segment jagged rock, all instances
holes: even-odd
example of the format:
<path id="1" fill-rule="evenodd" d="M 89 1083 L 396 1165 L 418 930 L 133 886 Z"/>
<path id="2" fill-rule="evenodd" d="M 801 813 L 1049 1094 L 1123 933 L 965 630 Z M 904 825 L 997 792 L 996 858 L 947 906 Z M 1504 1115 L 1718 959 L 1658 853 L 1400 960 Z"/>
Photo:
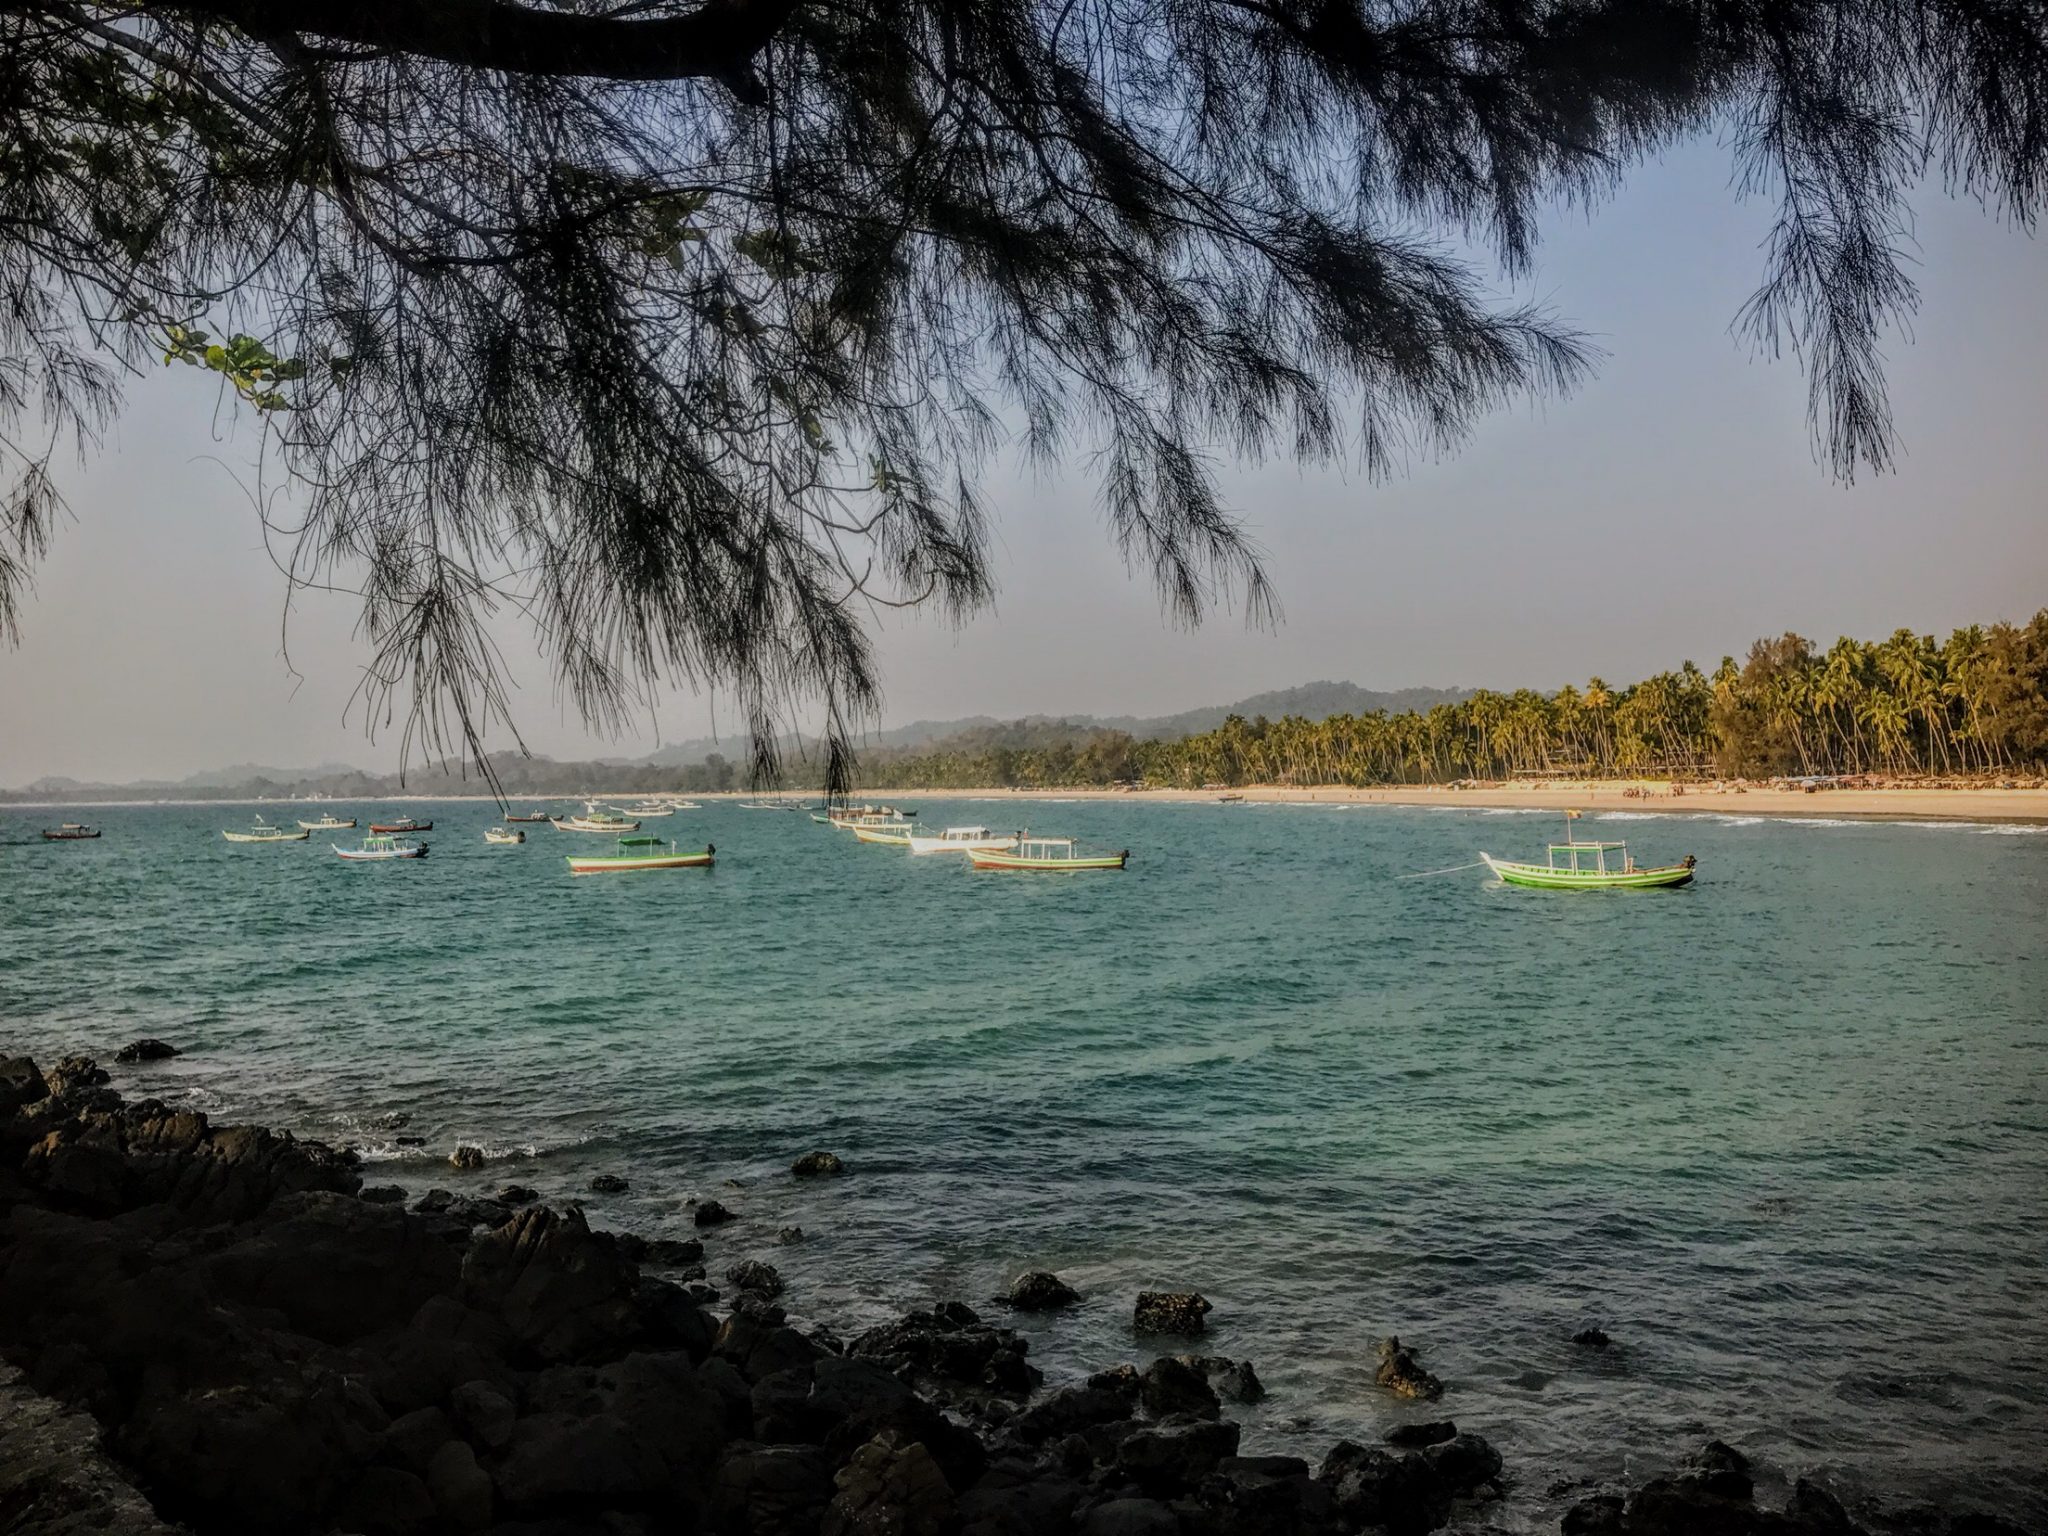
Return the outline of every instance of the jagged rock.
<path id="1" fill-rule="evenodd" d="M 24 1105 L 44 1100 L 50 1094 L 47 1081 L 33 1060 L 24 1056 L 0 1057 L 0 1115 L 11 1115 Z"/>
<path id="2" fill-rule="evenodd" d="M 1480 1436 L 1467 1432 L 1429 1446 L 1420 1452 L 1421 1457 L 1456 1496 L 1464 1497 L 1496 1478 L 1502 1469 L 1502 1459 L 1497 1451 Z"/>
<path id="3" fill-rule="evenodd" d="M 724 1206 L 721 1202 L 714 1198 L 702 1201 L 694 1208 L 693 1219 L 696 1226 L 705 1227 L 723 1224 L 737 1219 L 735 1214 Z"/>
<path id="4" fill-rule="evenodd" d="M 978 1388 L 1003 1396 L 1021 1398 L 1031 1393 L 1042 1377 L 1027 1361 L 1028 1341 L 1011 1330 L 989 1327 L 966 1305 L 949 1301 L 929 1311 L 915 1311 L 893 1323 L 870 1330 L 852 1342 L 852 1354 L 885 1361 L 893 1368 L 935 1381 Z"/>
<path id="5" fill-rule="evenodd" d="M 956 1526 L 957 1508 L 954 1492 L 927 1447 L 894 1428 L 882 1432 L 856 1450 L 835 1478 L 836 1491 L 820 1524 L 820 1536 L 944 1536 Z"/>
<path id="6" fill-rule="evenodd" d="M 1785 1519 L 1812 1533 L 1839 1533 L 1843 1536 L 1853 1536 L 1857 1529 L 1838 1500 L 1808 1479 L 1800 1476 L 1796 1481 L 1784 1512 Z M 1956 1536 L 1956 1528 L 1960 1521 L 1950 1526 L 1950 1536 Z M 1991 1532 L 1985 1531 L 1978 1536 L 1994 1536 Z"/>
<path id="7" fill-rule="evenodd" d="M 0 1362 L 0 1526 L 24 1536 L 175 1536 L 101 1449 L 98 1426 L 86 1415 L 69 1411 L 32 1391 L 12 1368 Z M 8 1111 L 4 1096 L 14 1060 L 0 1062 L 0 1114 Z"/>
<path id="8" fill-rule="evenodd" d="M 1178 1536 L 1181 1528 L 1178 1516 L 1167 1504 L 1147 1498 L 1118 1498 L 1096 1506 L 1085 1513 L 1078 1526 L 1078 1536 Z"/>
<path id="9" fill-rule="evenodd" d="M 626 1192 L 629 1187 L 628 1181 L 621 1176 L 609 1173 L 602 1173 L 591 1177 L 588 1187 L 594 1193 L 612 1194 Z"/>
<path id="10" fill-rule="evenodd" d="M 1412 1352 L 1404 1348 L 1397 1337 L 1389 1336 L 1381 1341 L 1375 1379 L 1378 1384 L 1401 1396 L 1424 1400 L 1436 1400 L 1443 1392 L 1442 1383 L 1419 1364 Z"/>
<path id="11" fill-rule="evenodd" d="M 109 1074 L 91 1058 L 83 1055 L 70 1055 L 57 1060 L 45 1075 L 48 1091 L 57 1097 L 71 1097 L 83 1094 L 110 1081 Z"/>
<path id="12" fill-rule="evenodd" d="M 1596 1495 L 1579 1501 L 1567 1509 L 1560 1522 L 1560 1536 L 1620 1536 L 1624 1529 L 1624 1499 L 1614 1495 Z"/>
<path id="13" fill-rule="evenodd" d="M 1183 1363 L 1200 1372 L 1217 1395 L 1225 1400 L 1249 1404 L 1263 1400 L 1266 1392 L 1250 1360 L 1236 1361 L 1223 1357 L 1186 1354 L 1176 1357 Z"/>
<path id="14" fill-rule="evenodd" d="M 1753 1497 L 1753 1483 L 1747 1458 L 1720 1440 L 1710 1440 L 1696 1453 L 1688 1469 L 1705 1490 L 1719 1497 L 1741 1500 Z"/>
<path id="15" fill-rule="evenodd" d="M 366 1186 L 359 1193 L 358 1198 L 369 1203 L 403 1205 L 407 1197 L 407 1192 L 402 1186 L 394 1185 Z"/>
<path id="16" fill-rule="evenodd" d="M 494 1497 L 491 1479 L 480 1467 L 470 1446 L 458 1439 L 441 1445 L 428 1464 L 423 1481 L 439 1518 L 448 1529 L 459 1532 L 481 1532 L 491 1524 Z"/>
<path id="17" fill-rule="evenodd" d="M 1181 1414 L 1210 1419 L 1220 1417 L 1220 1401 L 1204 1373 L 1187 1357 L 1166 1356 L 1155 1360 L 1142 1374 L 1141 1401 L 1148 1412 L 1157 1417 Z"/>
<path id="18" fill-rule="evenodd" d="M 784 1283 L 778 1271 L 772 1266 L 756 1260 L 745 1260 L 730 1267 L 726 1273 L 726 1278 L 736 1289 L 769 1299 L 783 1293 Z"/>
<path id="19" fill-rule="evenodd" d="M 1220 1515 L 1224 1531 L 1252 1536 L 1315 1536 L 1334 1531 L 1334 1505 L 1327 1488 L 1311 1479 L 1306 1462 L 1291 1456 L 1225 1457 L 1200 1490 L 1203 1503 Z"/>
<path id="20" fill-rule="evenodd" d="M 440 1188 L 431 1188 L 414 1203 L 412 1209 L 415 1213 L 426 1214 L 444 1213 L 452 1206 L 456 1198 L 451 1191 Z"/>
<path id="21" fill-rule="evenodd" d="M 449 1407 L 457 1424 L 473 1442 L 492 1452 L 501 1449 L 509 1442 L 518 1410 L 511 1398 L 487 1381 L 473 1380 L 457 1386 L 449 1395 Z"/>
<path id="22" fill-rule="evenodd" d="M 148 1063 L 173 1058 L 180 1054 L 179 1049 L 158 1039 L 144 1037 L 121 1048 L 116 1054 L 116 1062 L 122 1064 Z"/>
<path id="23" fill-rule="evenodd" d="M 1204 1332 L 1204 1316 L 1212 1310 L 1212 1304 L 1197 1293 L 1140 1292 L 1134 1310 L 1134 1326 L 1139 1333 L 1159 1333 L 1193 1336 Z"/>
<path id="24" fill-rule="evenodd" d="M 1033 1271 L 1019 1276 L 1003 1299 L 1014 1310 L 1040 1312 L 1062 1309 L 1080 1301 L 1079 1293 L 1067 1285 L 1051 1272 Z"/>
<path id="25" fill-rule="evenodd" d="M 719 1466 L 710 1501 L 710 1530 L 735 1536 L 814 1536 L 834 1490 L 832 1460 L 819 1448 L 808 1445 L 739 1445 L 734 1445 Z"/>
<path id="26" fill-rule="evenodd" d="M 1454 1421 L 1430 1421 L 1399 1425 L 1388 1431 L 1384 1437 L 1387 1444 L 1402 1448 L 1420 1448 L 1436 1445 L 1449 1440 L 1458 1433 Z"/>
<path id="27" fill-rule="evenodd" d="M 799 1225 L 790 1225 L 779 1228 L 775 1239 L 777 1243 L 786 1245 L 799 1243 L 805 1240 L 805 1230 Z"/>
<path id="28" fill-rule="evenodd" d="M 1432 1530 L 1444 1523 L 1450 1511 L 1453 1493 L 1435 1469 L 1420 1456 L 1399 1456 L 1344 1440 L 1330 1450 L 1316 1479 L 1328 1490 L 1341 1517 L 1355 1525 L 1383 1526 L 1399 1536 Z"/>
<path id="29" fill-rule="evenodd" d="M 637 1271 L 589 1229 L 580 1211 L 533 1205 L 473 1244 L 462 1264 L 462 1295 L 467 1304 L 502 1317 L 517 1345 L 542 1362 L 604 1358 L 621 1352 L 638 1331 Z"/>
<path id="30" fill-rule="evenodd" d="M 1058 1387 L 1018 1412 L 1006 1425 L 1007 1432 L 1026 1444 L 1039 1444 L 1101 1425 L 1130 1419 L 1139 1401 L 1135 1377 L 1127 1388 L 1093 1384 Z"/>
<path id="31" fill-rule="evenodd" d="M 1603 1350 L 1609 1347 L 1611 1340 L 1605 1332 L 1596 1327 L 1589 1327 L 1574 1334 L 1572 1341 L 1575 1345 L 1596 1350 Z"/>
<path id="32" fill-rule="evenodd" d="M 471 1171 L 481 1169 L 487 1160 L 484 1150 L 480 1147 L 468 1144 L 462 1144 L 457 1146 L 449 1158 L 450 1165 L 458 1170 Z"/>
<path id="33" fill-rule="evenodd" d="M 800 1156 L 792 1163 L 792 1173 L 798 1177 L 829 1177 L 842 1175 L 845 1171 L 845 1164 L 837 1155 L 829 1151 L 813 1151 Z"/>
<path id="34" fill-rule="evenodd" d="M 504 1186 L 493 1197 L 497 1203 L 509 1207 L 516 1207 L 531 1204 L 539 1199 L 539 1193 L 532 1188 L 514 1183 Z"/>
<path id="35" fill-rule="evenodd" d="M 1191 1489 L 1224 1458 L 1236 1455 L 1240 1436 L 1238 1424 L 1189 1420 L 1165 1422 L 1139 1429 L 1121 1440 L 1115 1459 L 1120 1470 L 1149 1494 L 1173 1494 Z"/>
<path id="36" fill-rule="evenodd" d="M 540 1410 L 519 1419 L 492 1476 L 497 1495 L 514 1510 L 539 1511 L 581 1501 L 630 1503 L 698 1496 L 724 1439 L 724 1405 L 696 1377 L 688 1361 L 676 1355 L 633 1354 L 593 1371 L 573 1369 L 541 1387 Z"/>

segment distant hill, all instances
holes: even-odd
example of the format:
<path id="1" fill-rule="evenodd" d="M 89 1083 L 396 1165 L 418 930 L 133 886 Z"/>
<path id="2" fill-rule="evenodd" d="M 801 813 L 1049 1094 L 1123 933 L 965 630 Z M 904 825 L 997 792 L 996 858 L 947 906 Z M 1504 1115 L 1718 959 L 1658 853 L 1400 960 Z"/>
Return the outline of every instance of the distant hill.
<path id="1" fill-rule="evenodd" d="M 961 750 L 1030 749 L 1105 733 L 1120 733 L 1141 740 L 1171 740 L 1213 729 L 1232 714 L 1273 719 L 1294 715 L 1317 721 L 1341 713 L 1420 711 L 1465 698 L 1469 690 L 1420 688 L 1378 693 L 1347 682 L 1320 681 L 1166 716 L 1031 716 L 1007 719 L 984 715 L 944 721 L 922 720 L 882 731 L 867 746 L 886 755 L 942 743 Z M 117 785 L 50 776 L 14 791 L 0 791 L 0 799 L 176 798 L 215 799 L 317 795 L 362 798 L 390 795 L 475 794 L 486 788 L 479 778 L 424 768 L 404 776 L 378 774 L 330 762 L 311 769 L 285 769 L 243 763 L 171 780 L 151 780 Z M 735 768 L 747 759 L 744 739 L 691 738 L 638 758 L 566 762 L 501 752 L 491 758 L 502 787 L 509 797 L 560 797 L 593 792 L 628 793 L 677 789 L 700 791 L 742 787 Z M 803 756 L 804 742 L 785 742 L 792 765 Z"/>

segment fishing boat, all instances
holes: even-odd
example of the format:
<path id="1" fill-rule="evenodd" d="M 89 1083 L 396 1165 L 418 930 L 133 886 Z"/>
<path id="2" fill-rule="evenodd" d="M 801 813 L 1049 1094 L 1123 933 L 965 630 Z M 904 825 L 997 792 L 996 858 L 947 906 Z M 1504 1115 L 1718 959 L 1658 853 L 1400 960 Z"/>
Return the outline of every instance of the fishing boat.
<path id="1" fill-rule="evenodd" d="M 542 823 L 550 820 L 549 813 L 543 810 L 526 814 L 504 813 L 503 820 L 508 823 Z"/>
<path id="2" fill-rule="evenodd" d="M 1061 872 L 1125 869 L 1129 856 L 1128 850 L 1102 855 L 1083 854 L 1073 838 L 1033 838 L 1026 836 L 1018 839 L 1013 847 L 1006 849 L 970 849 L 967 856 L 975 869 Z"/>
<path id="3" fill-rule="evenodd" d="M 506 845 L 524 844 L 525 832 L 519 829 L 492 827 L 485 830 L 484 839 L 487 844 Z"/>
<path id="4" fill-rule="evenodd" d="M 608 834 L 615 836 L 636 831 L 641 827 L 639 821 L 602 807 L 592 801 L 587 803 L 583 813 L 563 818 L 550 818 L 556 830 Z"/>
<path id="5" fill-rule="evenodd" d="M 255 820 L 251 828 L 245 831 L 223 831 L 224 839 L 236 843 L 267 843 L 300 842 L 308 840 L 310 833 L 303 829 L 294 830 L 268 824 L 259 816 Z"/>
<path id="6" fill-rule="evenodd" d="M 364 838 L 360 846 L 354 849 L 345 849 L 337 845 L 331 845 L 338 856 L 347 861 L 358 862 L 377 862 L 404 859 L 418 859 L 428 856 L 428 845 L 385 834 L 372 833 Z"/>
<path id="7" fill-rule="evenodd" d="M 356 818 L 340 819 L 329 814 L 315 821 L 299 820 L 297 824 L 300 828 L 309 832 L 316 830 L 328 831 L 354 829 L 357 825 Z"/>
<path id="8" fill-rule="evenodd" d="M 937 835 L 920 834 L 913 830 L 908 838 L 908 845 L 913 855 L 924 855 L 945 852 L 999 851 L 1011 849 L 1020 841 L 1021 833 L 996 833 L 985 827 L 949 827 Z"/>
<path id="9" fill-rule="evenodd" d="M 101 829 L 85 824 L 67 822 L 54 829 L 48 828 L 41 830 L 42 839 L 50 841 L 88 840 L 100 838 Z"/>
<path id="10" fill-rule="evenodd" d="M 1567 842 L 1547 846 L 1547 862 L 1540 864 L 1499 860 L 1482 851 L 1479 859 L 1505 884 L 1546 889 L 1643 889 L 1683 887 L 1694 879 L 1696 860 L 1691 854 L 1678 864 L 1649 868 L 1639 867 L 1627 851 L 1626 842 L 1585 841 L 1576 839 L 1572 825 L 1582 813 L 1567 811 Z"/>
<path id="11" fill-rule="evenodd" d="M 370 824 L 369 831 L 378 834 L 406 834 L 433 830 L 433 824 L 431 820 L 423 822 L 410 818 L 404 818 L 394 822 L 381 824 L 375 823 Z"/>
<path id="12" fill-rule="evenodd" d="M 901 820 L 883 820 L 878 818 L 871 821 L 864 821 L 853 826 L 857 840 L 864 843 L 892 846 L 909 846 L 912 823 Z"/>
<path id="13" fill-rule="evenodd" d="M 648 800 L 627 808 L 627 814 L 634 817 L 648 819 L 672 816 L 677 808 L 673 805 L 653 800 Z"/>
<path id="14" fill-rule="evenodd" d="M 706 845 L 702 850 L 678 852 L 675 842 L 649 836 L 619 837 L 616 854 L 589 856 L 566 856 L 570 874 L 575 875 L 711 866 L 714 861 L 715 845 Z"/>
<path id="15" fill-rule="evenodd" d="M 864 824 L 869 825 L 910 820 L 916 815 L 915 809 L 870 804 L 859 806 L 844 806 L 828 809 L 825 820 L 845 831 Z"/>

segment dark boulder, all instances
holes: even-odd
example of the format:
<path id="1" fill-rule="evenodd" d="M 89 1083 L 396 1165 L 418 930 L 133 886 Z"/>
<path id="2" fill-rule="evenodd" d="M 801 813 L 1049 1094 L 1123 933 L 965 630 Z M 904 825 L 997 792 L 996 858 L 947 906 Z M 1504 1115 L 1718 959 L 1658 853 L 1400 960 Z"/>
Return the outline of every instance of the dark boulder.
<path id="1" fill-rule="evenodd" d="M 1144 1372 L 1141 1381 L 1141 1400 L 1146 1410 L 1156 1418 L 1179 1414 L 1208 1419 L 1219 1418 L 1220 1401 L 1205 1375 L 1190 1357 L 1165 1356 L 1155 1360 Z"/>
<path id="2" fill-rule="evenodd" d="M 403 1205 L 407 1197 L 407 1192 L 402 1186 L 394 1185 L 364 1187 L 359 1193 L 358 1199 L 374 1204 Z"/>
<path id="3" fill-rule="evenodd" d="M 92 1090 L 110 1082 L 109 1074 L 91 1058 L 83 1055 L 72 1055 L 58 1059 L 45 1075 L 49 1093 L 60 1098 L 71 1098 L 89 1095 Z"/>
<path id="4" fill-rule="evenodd" d="M 1375 1378 L 1378 1384 L 1400 1396 L 1422 1400 L 1434 1400 L 1442 1396 L 1443 1386 L 1439 1380 L 1421 1366 L 1412 1352 L 1402 1346 L 1397 1337 L 1389 1336 L 1380 1342 Z"/>
<path id="5" fill-rule="evenodd" d="M 472 1245 L 462 1265 L 462 1297 L 470 1306 L 502 1318 L 513 1342 L 530 1357 L 542 1363 L 616 1357 L 633 1341 L 639 1327 L 638 1271 L 589 1229 L 580 1211 L 535 1206 L 524 1209 Z"/>
<path id="6" fill-rule="evenodd" d="M 427 1536 L 436 1522 L 436 1508 L 423 1480 L 413 1472 L 380 1464 L 363 1470 L 340 1503 L 340 1518 L 348 1530 L 362 1532 L 366 1536 Z"/>
<path id="7" fill-rule="evenodd" d="M 737 1289 L 758 1296 L 770 1298 L 780 1295 L 784 1289 L 784 1282 L 778 1271 L 772 1266 L 756 1260 L 745 1260 L 730 1267 L 726 1273 L 727 1281 Z"/>
<path id="8" fill-rule="evenodd" d="M 1455 1496 L 1465 1497 L 1498 1477 L 1503 1465 L 1501 1456 L 1489 1443 L 1478 1435 L 1466 1432 L 1427 1447 L 1418 1454 Z"/>
<path id="9" fill-rule="evenodd" d="M 955 1494 L 928 1448 L 899 1429 L 887 1429 L 858 1448 L 835 1478 L 835 1492 L 819 1525 L 820 1536 L 948 1536 L 957 1528 L 958 1512 Z"/>
<path id="10" fill-rule="evenodd" d="M 1222 1530 L 1233 1536 L 1335 1536 L 1334 1503 L 1327 1488 L 1311 1478 L 1306 1462 L 1292 1456 L 1225 1457 L 1202 1485 L 1199 1497 Z"/>
<path id="11" fill-rule="evenodd" d="M 851 1354 L 882 1361 L 893 1369 L 937 1383 L 975 1388 L 1001 1397 L 1024 1398 L 1040 1383 L 1040 1373 L 1027 1362 L 1028 1341 L 1014 1331 L 987 1326 L 970 1307 L 951 1301 L 928 1311 L 914 1311 L 896 1322 L 870 1330 L 852 1342 Z"/>
<path id="12" fill-rule="evenodd" d="M 648 1241 L 644 1262 L 660 1267 L 679 1268 L 701 1263 L 704 1252 L 702 1241 L 694 1239 L 657 1238 Z"/>
<path id="13" fill-rule="evenodd" d="M 1327 1489 L 1340 1516 L 1354 1525 L 1380 1526 L 1400 1536 L 1433 1530 L 1447 1520 L 1454 1494 L 1441 1477 L 1421 1456 L 1398 1456 L 1381 1449 L 1343 1441 L 1330 1450 L 1316 1478 Z"/>
<path id="14" fill-rule="evenodd" d="M 788 1225 L 778 1229 L 775 1240 L 777 1243 L 786 1245 L 799 1243 L 805 1240 L 805 1230 L 799 1225 Z"/>
<path id="15" fill-rule="evenodd" d="M 1575 1345 L 1594 1350 L 1605 1350 L 1612 1344 L 1609 1336 L 1602 1330 L 1596 1327 L 1589 1327 L 1574 1334 L 1572 1340 Z"/>
<path id="16" fill-rule="evenodd" d="M 116 1062 L 122 1064 L 133 1064 L 155 1062 L 172 1058 L 180 1054 L 179 1049 L 158 1039 L 145 1037 L 122 1047 L 116 1054 Z"/>
<path id="17" fill-rule="evenodd" d="M 1031 1460 L 1012 1457 L 992 1464 L 982 1478 L 959 1498 L 962 1536 L 1062 1536 L 1073 1529 L 1073 1513 L 1085 1493 L 1080 1482 L 1051 1473 Z"/>
<path id="18" fill-rule="evenodd" d="M 43 1100 L 49 1095 L 48 1083 L 34 1061 L 26 1056 L 0 1057 L 0 1115 L 11 1115 L 25 1105 Z"/>
<path id="19" fill-rule="evenodd" d="M 812 1151 L 798 1157 L 792 1164 L 792 1174 L 798 1177 L 836 1177 L 845 1173 L 845 1165 L 837 1155 L 829 1151 Z"/>
<path id="20" fill-rule="evenodd" d="M 709 1505 L 709 1529 L 717 1536 L 815 1536 L 824 1511 L 834 1492 L 832 1462 L 820 1448 L 808 1445 L 759 1445 L 742 1443 L 732 1446 L 717 1468 Z"/>
<path id="21" fill-rule="evenodd" d="M 517 1406 L 510 1396 L 488 1381 L 474 1380 L 458 1385 L 449 1395 L 449 1409 L 457 1426 L 472 1443 L 488 1452 L 502 1449 L 509 1442 L 517 1414 Z"/>
<path id="22" fill-rule="evenodd" d="M 1176 1420 L 1143 1427 L 1122 1438 L 1116 1450 L 1117 1469 L 1150 1494 L 1169 1495 L 1191 1490 L 1226 1457 L 1236 1456 L 1241 1433 L 1238 1424 L 1195 1420 Z"/>
<path id="23" fill-rule="evenodd" d="M 497 1203 L 509 1207 L 516 1207 L 531 1204 L 539 1199 L 539 1194 L 535 1189 L 514 1183 L 504 1186 L 493 1197 Z"/>
<path id="24" fill-rule="evenodd" d="M 1051 1272 L 1033 1271 L 1019 1276 L 1002 1299 L 1014 1310 L 1033 1312 L 1045 1312 L 1072 1306 L 1080 1300 L 1080 1294 Z"/>
<path id="25" fill-rule="evenodd" d="M 1016 1414 L 1005 1427 L 1007 1433 L 1027 1445 L 1036 1445 L 1102 1425 L 1130 1419 L 1137 1408 L 1139 1396 L 1135 1378 L 1127 1390 L 1116 1386 L 1072 1385 L 1054 1389 Z"/>
<path id="26" fill-rule="evenodd" d="M 1217 1395 L 1224 1400 L 1248 1404 L 1263 1400 L 1266 1392 L 1250 1360 L 1236 1361 L 1224 1357 L 1189 1355 L 1177 1357 L 1185 1364 L 1200 1372 Z"/>
<path id="27" fill-rule="evenodd" d="M 1163 1502 L 1146 1498 L 1116 1498 L 1095 1506 L 1082 1515 L 1077 1527 L 1078 1536 L 1179 1536 L 1181 1524 L 1174 1510 Z"/>
<path id="28" fill-rule="evenodd" d="M 588 1188 L 594 1193 L 613 1194 L 626 1192 L 630 1185 L 624 1177 L 609 1173 L 602 1173 L 592 1177 L 589 1181 Z"/>
<path id="29" fill-rule="evenodd" d="M 431 1459 L 422 1478 L 443 1530 L 460 1533 L 481 1532 L 491 1525 L 495 1493 L 490 1477 L 481 1467 L 471 1446 L 457 1439 L 441 1446 Z"/>
<path id="30" fill-rule="evenodd" d="M 1399 1425 L 1387 1432 L 1384 1439 L 1387 1444 L 1400 1448 L 1409 1449 L 1433 1446 L 1452 1439 L 1458 1432 L 1454 1421 L 1426 1421 Z"/>
<path id="31" fill-rule="evenodd" d="M 1623 1498 L 1615 1495 L 1596 1495 L 1577 1502 L 1567 1509 L 1560 1522 L 1560 1536 L 1621 1536 L 1625 1529 L 1624 1519 L 1625 1505 Z"/>
<path id="32" fill-rule="evenodd" d="M 717 1198 L 703 1200 L 694 1207 L 693 1218 L 695 1225 L 702 1227 L 720 1225 L 737 1219 L 736 1214 L 728 1209 Z"/>
<path id="33" fill-rule="evenodd" d="M 450 1165 L 458 1170 L 471 1171 L 480 1169 L 486 1164 L 486 1154 L 482 1148 L 471 1144 L 462 1144 L 457 1146 L 448 1159 Z"/>
<path id="34" fill-rule="evenodd" d="M 1212 1304 L 1197 1293 L 1140 1292 L 1134 1310 L 1134 1328 L 1141 1333 L 1157 1333 L 1193 1336 L 1204 1332 L 1204 1316 L 1212 1310 Z"/>

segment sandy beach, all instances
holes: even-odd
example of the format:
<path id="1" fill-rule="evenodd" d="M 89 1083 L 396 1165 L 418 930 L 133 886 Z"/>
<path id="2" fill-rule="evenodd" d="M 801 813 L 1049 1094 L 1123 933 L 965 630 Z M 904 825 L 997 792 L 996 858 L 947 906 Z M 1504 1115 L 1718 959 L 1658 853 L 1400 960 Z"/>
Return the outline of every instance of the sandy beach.
<path id="1" fill-rule="evenodd" d="M 1230 791 L 1153 789 L 1129 791 L 1085 788 L 1033 791 L 992 788 L 950 790 L 877 788 L 862 791 L 865 797 L 959 798 L 993 796 L 1046 799 L 1098 798 L 1177 803 L 1216 802 L 1222 794 L 1241 795 L 1247 804 L 1368 804 L 1434 807 L 1573 809 L 1683 815 L 1716 814 L 1920 821 L 2048 823 L 2048 789 L 1836 789 L 1809 793 L 1790 789 L 1687 787 L 1675 794 L 1669 784 L 1602 781 L 1585 784 L 1452 789 L 1438 785 L 1372 788 L 1252 786 Z"/>

